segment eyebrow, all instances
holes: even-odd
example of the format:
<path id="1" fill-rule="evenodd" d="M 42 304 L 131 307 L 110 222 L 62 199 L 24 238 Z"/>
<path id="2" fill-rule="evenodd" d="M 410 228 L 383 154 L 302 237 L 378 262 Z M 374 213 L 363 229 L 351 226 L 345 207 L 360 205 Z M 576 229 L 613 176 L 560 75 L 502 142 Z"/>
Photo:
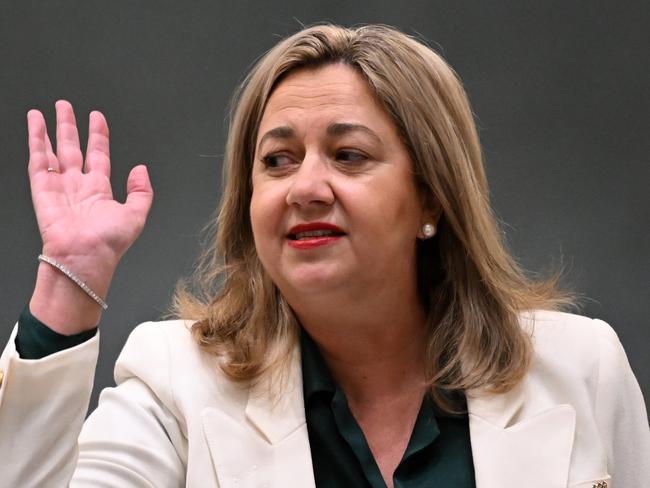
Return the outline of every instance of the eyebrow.
<path id="1" fill-rule="evenodd" d="M 327 134 L 331 136 L 337 136 L 339 137 L 352 132 L 361 132 L 373 138 L 377 143 L 381 143 L 381 140 L 377 134 L 365 125 L 353 123 L 331 123 L 326 130 Z M 285 140 L 295 137 L 295 130 L 288 126 L 280 126 L 270 130 L 263 135 L 258 145 L 258 153 L 264 142 L 270 139 L 276 139 Z"/>
<path id="2" fill-rule="evenodd" d="M 374 139 L 376 143 L 381 143 L 381 140 L 377 134 L 365 125 L 352 123 L 333 123 L 328 126 L 327 130 L 327 134 L 331 136 L 341 136 L 353 132 L 361 132 L 369 136 Z"/>
<path id="3" fill-rule="evenodd" d="M 285 126 L 280 126 L 270 130 L 263 135 L 258 145 L 258 152 L 261 147 L 266 140 L 271 139 L 277 139 L 284 140 L 293 138 L 295 135 L 295 131 L 291 127 Z"/>

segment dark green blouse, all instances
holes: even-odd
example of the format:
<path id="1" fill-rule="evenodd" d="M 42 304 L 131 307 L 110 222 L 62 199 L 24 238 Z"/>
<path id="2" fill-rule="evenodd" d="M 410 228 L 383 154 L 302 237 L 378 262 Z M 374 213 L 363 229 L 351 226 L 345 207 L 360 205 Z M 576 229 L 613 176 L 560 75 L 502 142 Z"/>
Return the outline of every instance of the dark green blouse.
<path id="1" fill-rule="evenodd" d="M 344 393 L 334 380 L 313 340 L 303 331 L 301 336 L 303 383 L 306 417 L 315 479 L 317 488 L 338 488 L 342 487 L 369 488 L 386 488 L 385 483 L 361 429 L 350 411 Z M 403 457 L 394 474 L 393 481 L 395 488 L 417 488 L 421 487 L 452 488 L 474 488 L 475 484 L 467 415 L 452 415 L 439 411 L 429 397 L 424 398 L 409 442 Z"/>
<path id="2" fill-rule="evenodd" d="M 31 314 L 29 306 L 25 306 L 19 318 L 18 327 L 15 343 L 16 349 L 22 359 L 40 359 L 51 354 L 76 346 L 95 336 L 98 328 L 73 335 L 68 336 L 57 333 L 48 327 Z"/>
<path id="3" fill-rule="evenodd" d="M 318 349 L 306 332 L 301 334 L 301 348 L 306 418 L 315 479 L 317 488 L 339 488 L 344 487 L 377 488 L 386 486 L 361 429 L 349 409 L 345 395 L 335 382 Z M 467 415 L 456 416 L 447 414 L 438 409 L 427 396 L 422 404 L 406 451 L 394 474 L 394 488 L 437 487 L 474 488 L 475 484 Z M 18 329 L 15 344 L 22 359 L 38 359 L 82 343 L 96 334 L 96 329 L 71 336 L 58 334 L 34 317 L 26 306 L 19 319 Z"/>

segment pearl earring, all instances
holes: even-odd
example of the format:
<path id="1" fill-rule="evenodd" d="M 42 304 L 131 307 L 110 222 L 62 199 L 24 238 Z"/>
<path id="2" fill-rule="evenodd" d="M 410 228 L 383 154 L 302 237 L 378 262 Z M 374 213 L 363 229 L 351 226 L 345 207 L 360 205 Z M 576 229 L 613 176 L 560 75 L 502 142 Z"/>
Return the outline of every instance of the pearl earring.
<path id="1" fill-rule="evenodd" d="M 436 228 L 433 224 L 429 223 L 425 223 L 422 227 L 422 234 L 424 235 L 424 239 L 428 239 L 434 236 L 436 232 Z"/>

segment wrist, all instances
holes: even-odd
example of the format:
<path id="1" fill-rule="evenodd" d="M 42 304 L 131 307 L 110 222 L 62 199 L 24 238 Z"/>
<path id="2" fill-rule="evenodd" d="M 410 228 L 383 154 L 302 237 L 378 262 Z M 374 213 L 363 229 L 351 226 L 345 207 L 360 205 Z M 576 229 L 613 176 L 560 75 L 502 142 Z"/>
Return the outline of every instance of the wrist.
<path id="1" fill-rule="evenodd" d="M 61 334 L 68 335 L 76 334 L 96 327 L 101 317 L 102 307 L 79 286 L 60 270 L 45 262 L 40 262 L 34 292 L 29 305 L 32 314 L 53 330 Z M 100 297 L 105 300 L 113 271 L 100 271 L 92 269 L 86 270 L 81 268 L 79 261 L 74 264 L 64 264 L 72 272 Z"/>
<path id="2" fill-rule="evenodd" d="M 104 300 L 100 297 L 82 280 L 64 265 L 49 257 L 42 254 L 37 257 L 39 261 L 50 265 L 58 270 L 66 276 L 80 288 L 98 304 L 104 311 L 109 307 Z"/>

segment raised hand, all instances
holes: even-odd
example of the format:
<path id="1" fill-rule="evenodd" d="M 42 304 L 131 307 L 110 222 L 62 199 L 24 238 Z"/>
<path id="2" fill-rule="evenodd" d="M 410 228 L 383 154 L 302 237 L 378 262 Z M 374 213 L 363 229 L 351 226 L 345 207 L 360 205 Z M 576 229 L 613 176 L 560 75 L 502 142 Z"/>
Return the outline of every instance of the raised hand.
<path id="1" fill-rule="evenodd" d="M 60 100 L 56 105 L 56 131 L 57 153 L 53 152 L 43 116 L 38 110 L 32 110 L 27 114 L 30 156 L 28 168 L 34 207 L 43 243 L 43 253 L 65 265 L 83 280 L 100 296 L 105 297 L 114 271 L 121 257 L 142 231 L 153 197 L 153 193 L 146 168 L 142 165 L 132 168 L 127 181 L 127 198 L 125 203 L 114 201 L 110 181 L 109 131 L 105 118 L 100 112 L 91 112 L 89 119 L 89 133 L 85 161 L 81 151 L 74 113 L 71 104 Z M 99 319 L 100 308 L 64 275 L 43 262 L 39 267 L 36 287 L 30 305 L 33 314 L 54 329 L 64 333 L 75 333 L 94 326 Z"/>

